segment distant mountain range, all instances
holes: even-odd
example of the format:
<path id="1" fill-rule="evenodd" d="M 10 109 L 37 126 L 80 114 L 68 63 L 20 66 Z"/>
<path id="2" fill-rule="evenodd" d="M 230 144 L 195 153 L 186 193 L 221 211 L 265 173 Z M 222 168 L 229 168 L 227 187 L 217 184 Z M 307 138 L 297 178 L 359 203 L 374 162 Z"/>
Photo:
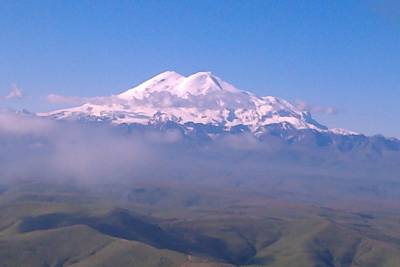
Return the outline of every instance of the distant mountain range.
<path id="1" fill-rule="evenodd" d="M 264 140 L 274 137 L 292 143 L 313 143 L 319 146 L 335 145 L 345 150 L 355 147 L 373 146 L 393 150 L 400 150 L 400 141 L 396 139 L 389 139 L 381 136 L 369 137 L 345 129 L 329 128 L 317 122 L 308 111 L 301 110 L 287 101 L 273 96 L 258 96 L 250 92 L 240 90 L 209 72 L 199 72 L 187 77 L 172 71 L 166 71 L 146 81 L 135 87 L 117 95 L 95 98 L 89 102 L 77 107 L 58 110 L 46 113 L 38 113 L 39 116 L 62 120 L 68 120 L 90 122 L 103 122 L 130 127 L 132 129 L 178 130 L 186 137 L 204 140 L 211 140 L 221 135 L 231 134 L 248 133 L 260 140 Z"/>

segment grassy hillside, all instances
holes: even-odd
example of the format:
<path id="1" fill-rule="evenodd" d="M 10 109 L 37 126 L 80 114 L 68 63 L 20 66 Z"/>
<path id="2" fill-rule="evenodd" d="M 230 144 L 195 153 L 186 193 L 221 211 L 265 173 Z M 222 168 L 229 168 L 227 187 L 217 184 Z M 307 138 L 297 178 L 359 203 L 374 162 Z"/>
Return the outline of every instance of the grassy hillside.
<path id="1" fill-rule="evenodd" d="M 113 194 L 105 194 L 103 188 L 89 188 L 40 183 L 25 182 L 8 186 L 0 196 L 0 266 L 192 266 L 282 266 L 355 267 L 400 266 L 400 216 L 395 211 L 383 210 L 379 213 L 328 208 L 307 204 L 293 203 L 259 195 L 243 196 L 240 191 L 233 194 L 226 190 L 196 187 L 190 190 L 173 186 L 125 185 L 123 190 L 115 186 Z"/>

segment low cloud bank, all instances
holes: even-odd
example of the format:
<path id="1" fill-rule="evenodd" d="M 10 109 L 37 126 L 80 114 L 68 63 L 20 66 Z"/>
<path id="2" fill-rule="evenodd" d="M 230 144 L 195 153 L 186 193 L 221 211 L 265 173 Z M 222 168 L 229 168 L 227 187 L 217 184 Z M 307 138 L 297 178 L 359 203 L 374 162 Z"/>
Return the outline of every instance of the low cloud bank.
<path id="1" fill-rule="evenodd" d="M 104 179 L 108 177 L 126 176 L 145 165 L 148 160 L 155 158 L 150 147 L 136 141 L 130 135 L 118 133 L 114 130 L 107 127 L 99 126 L 82 125 L 70 123 L 62 123 L 31 116 L 2 112 L 0 116 L 0 148 L 1 152 L 0 161 L 0 174 L 3 179 L 14 179 L 41 178 L 52 179 L 71 178 L 83 180 Z"/>
<path id="2" fill-rule="evenodd" d="M 188 143 L 179 131 L 172 129 L 164 131 L 130 131 L 129 127 L 111 126 L 106 124 L 61 122 L 25 114 L 19 114 L 11 112 L 0 112 L 0 181 L 6 181 L 30 179 L 63 180 L 69 179 L 81 182 L 115 182 L 133 179 L 163 179 L 181 177 L 183 172 L 186 178 L 195 177 L 199 178 L 212 177 L 222 170 L 230 167 L 232 162 L 218 157 L 226 154 L 227 150 L 237 151 L 258 150 L 257 140 L 250 136 L 222 138 L 218 141 L 212 144 L 202 146 L 194 143 Z"/>
<path id="3" fill-rule="evenodd" d="M 153 130 L 145 131 L 131 131 L 128 127 L 118 126 L 110 126 L 105 124 L 62 122 L 24 114 L 18 114 L 10 112 L 0 112 L 0 180 L 37 179 L 63 180 L 68 179 L 84 182 L 115 181 L 134 179 L 178 179 L 182 178 L 203 181 L 221 177 L 222 173 L 233 173 L 239 177 L 244 170 L 249 173 L 256 169 L 264 169 L 269 166 L 276 165 L 277 159 L 273 160 L 265 157 L 267 151 L 271 156 L 278 147 L 272 144 L 262 143 L 249 134 L 226 136 L 207 144 L 201 144 L 185 139 L 178 130 L 173 129 L 162 131 Z"/>
<path id="4" fill-rule="evenodd" d="M 136 181 L 172 185 L 180 187 L 184 185 L 247 190 L 278 197 L 285 196 L 292 198 L 300 197 L 320 201 L 329 193 L 333 197 L 361 195 L 376 198 L 377 196 L 396 197 L 400 191 L 400 182 L 396 174 L 399 170 L 398 164 L 399 154 L 390 159 L 384 155 L 371 161 L 370 155 L 350 152 L 343 153 L 335 150 L 322 149 L 279 143 L 278 139 L 260 141 L 249 134 L 227 135 L 206 143 L 198 143 L 183 136 L 176 130 L 159 131 L 155 130 L 133 130 L 128 127 L 91 123 L 60 122 L 30 115 L 7 112 L 0 112 L 0 184 L 23 180 L 72 181 L 84 185 L 122 183 Z"/>

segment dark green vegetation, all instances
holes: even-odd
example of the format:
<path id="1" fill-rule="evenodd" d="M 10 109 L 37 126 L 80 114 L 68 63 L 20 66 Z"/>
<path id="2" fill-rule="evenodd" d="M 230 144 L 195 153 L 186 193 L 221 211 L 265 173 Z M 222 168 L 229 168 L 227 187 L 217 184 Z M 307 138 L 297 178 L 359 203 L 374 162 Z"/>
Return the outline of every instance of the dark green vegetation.
<path id="1" fill-rule="evenodd" d="M 284 266 L 353 267 L 400 266 L 400 212 L 392 209 L 377 209 L 351 205 L 352 209 L 322 207 L 314 204 L 301 204 L 289 200 L 258 194 L 250 194 L 245 190 L 234 188 L 222 190 L 215 188 L 145 182 L 83 186 L 64 182 L 59 184 L 29 181 L 2 185 L 0 200 L 0 266 Z"/>

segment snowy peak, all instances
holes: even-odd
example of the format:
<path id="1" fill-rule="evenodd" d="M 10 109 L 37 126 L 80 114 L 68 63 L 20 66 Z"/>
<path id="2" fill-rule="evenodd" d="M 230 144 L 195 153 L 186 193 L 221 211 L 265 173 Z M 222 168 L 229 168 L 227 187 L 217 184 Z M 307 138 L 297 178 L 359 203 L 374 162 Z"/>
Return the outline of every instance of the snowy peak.
<path id="1" fill-rule="evenodd" d="M 224 81 L 210 72 L 199 72 L 187 77 L 181 75 L 173 71 L 167 71 L 157 75 L 149 80 L 141 84 L 118 95 L 122 99 L 130 100 L 134 98 L 139 99 L 143 99 L 151 97 L 155 94 L 163 92 L 182 98 L 189 98 L 192 96 L 196 96 L 219 93 L 239 93 L 240 91 L 230 84 Z"/>
<path id="2" fill-rule="evenodd" d="M 210 72 L 198 72 L 188 77 L 178 86 L 180 95 L 183 96 L 193 95 L 196 96 L 201 95 L 205 95 L 211 93 L 239 93 L 240 91 L 230 84 L 224 81 Z"/>
<path id="3" fill-rule="evenodd" d="M 335 129 L 331 130 L 315 121 L 310 113 L 302 111 L 283 99 L 271 96 L 260 97 L 246 91 L 242 91 L 209 72 L 199 72 L 186 77 L 173 71 L 166 71 L 118 95 L 101 98 L 100 102 L 96 100 L 77 107 L 39 114 L 41 116 L 51 117 L 57 119 L 106 121 L 116 124 L 135 124 L 150 125 L 160 122 L 172 121 L 183 126 L 191 123 L 217 126 L 229 132 L 233 129 L 243 127 L 255 134 L 262 132 L 265 127 L 271 125 L 283 125 L 283 128 L 308 129 L 320 132 L 330 132 L 336 134 L 353 134 L 352 132 Z"/>
<path id="4" fill-rule="evenodd" d="M 142 99 L 148 97 L 154 92 L 161 92 L 166 91 L 170 92 L 174 94 L 175 87 L 182 81 L 186 78 L 185 77 L 173 71 L 168 71 L 161 73 L 135 87 L 128 90 L 118 95 L 122 99 L 130 100 L 131 98 Z"/>

